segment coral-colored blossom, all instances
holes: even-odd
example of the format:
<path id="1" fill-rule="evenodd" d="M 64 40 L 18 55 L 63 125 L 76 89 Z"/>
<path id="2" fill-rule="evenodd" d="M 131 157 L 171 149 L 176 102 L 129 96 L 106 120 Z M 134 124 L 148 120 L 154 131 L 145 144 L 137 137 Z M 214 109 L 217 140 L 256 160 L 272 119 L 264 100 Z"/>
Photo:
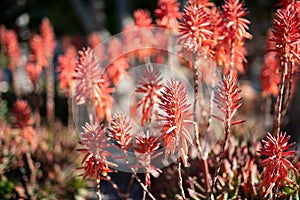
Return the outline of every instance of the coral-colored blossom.
<path id="1" fill-rule="evenodd" d="M 159 102 L 160 107 L 164 112 L 164 114 L 160 114 L 160 119 L 159 119 L 163 126 L 162 131 L 163 135 L 161 136 L 166 140 L 164 141 L 165 153 L 166 158 L 169 154 L 174 155 L 175 152 L 180 155 L 185 166 L 187 166 L 188 148 L 187 144 L 192 144 L 192 137 L 190 132 L 188 126 L 192 124 L 191 117 L 192 119 L 192 113 L 190 109 L 190 105 L 187 101 L 187 92 L 183 82 L 179 81 L 171 80 L 164 87 L 160 97 L 159 96 L 160 104 Z"/>
<path id="2" fill-rule="evenodd" d="M 6 46 L 6 53 L 9 59 L 9 69 L 12 71 L 19 65 L 20 59 L 21 54 L 20 49 L 18 42 L 17 36 L 15 31 L 11 30 L 7 30 L 5 34 L 6 38 L 5 40 Z"/>
<path id="3" fill-rule="evenodd" d="M 287 183 L 297 186 L 295 182 L 288 177 L 290 169 L 298 174 L 297 170 L 294 166 L 287 158 L 295 156 L 296 151 L 292 150 L 288 150 L 296 143 L 288 143 L 290 136 L 286 137 L 286 133 L 280 133 L 280 135 L 276 137 L 273 136 L 269 133 L 267 133 L 267 140 L 262 140 L 263 147 L 259 151 L 259 153 L 267 157 L 260 163 L 264 168 L 263 179 L 259 186 L 264 186 L 268 187 L 265 193 L 265 197 L 269 194 L 275 185 L 283 186 Z"/>

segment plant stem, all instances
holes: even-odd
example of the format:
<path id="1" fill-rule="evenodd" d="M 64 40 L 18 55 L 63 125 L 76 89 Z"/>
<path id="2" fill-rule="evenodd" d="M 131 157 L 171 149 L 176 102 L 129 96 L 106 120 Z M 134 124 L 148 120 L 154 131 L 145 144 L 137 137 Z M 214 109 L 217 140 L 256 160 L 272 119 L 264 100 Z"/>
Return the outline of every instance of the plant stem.
<path id="1" fill-rule="evenodd" d="M 96 180 L 96 184 L 97 190 L 96 195 L 97 193 L 98 200 L 101 200 L 102 199 L 101 195 L 101 191 L 100 184 L 101 179 L 98 177 Z"/>
<path id="2" fill-rule="evenodd" d="M 183 180 L 181 172 L 181 162 L 179 158 L 177 159 L 178 169 L 178 184 L 181 194 L 182 198 L 185 199 L 186 199 L 185 193 L 183 187 Z"/>
<path id="3" fill-rule="evenodd" d="M 286 81 L 284 72 L 282 72 L 281 75 L 280 91 L 278 97 L 277 96 L 276 106 L 276 110 L 274 119 L 273 130 L 273 135 L 279 135 L 280 129 L 281 120 L 282 116 L 282 109 L 284 93 L 285 83 Z"/>
<path id="4" fill-rule="evenodd" d="M 54 72 L 52 62 L 52 58 L 47 62 L 49 63 L 47 68 L 46 69 L 46 82 L 47 88 L 46 86 L 47 93 L 46 91 L 47 96 L 46 101 L 47 117 L 48 121 L 53 122 L 55 116 L 54 112 L 54 97 L 55 93 L 54 82 Z"/>

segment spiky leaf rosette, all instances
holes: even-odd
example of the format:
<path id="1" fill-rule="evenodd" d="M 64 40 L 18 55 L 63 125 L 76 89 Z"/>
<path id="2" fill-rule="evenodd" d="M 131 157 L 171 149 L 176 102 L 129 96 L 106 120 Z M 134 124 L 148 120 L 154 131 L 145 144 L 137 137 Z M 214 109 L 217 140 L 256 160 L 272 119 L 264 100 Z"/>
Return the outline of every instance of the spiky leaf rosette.
<path id="1" fill-rule="evenodd" d="M 142 94 L 143 96 L 139 101 L 137 105 L 137 107 L 142 107 L 142 112 L 141 125 L 143 126 L 147 123 L 148 123 L 151 117 L 153 108 L 155 104 L 160 96 L 160 90 L 163 86 L 162 82 L 161 84 L 162 79 L 161 74 L 155 67 L 154 69 L 151 65 L 146 67 L 146 70 L 142 76 L 139 85 L 136 89 L 135 92 Z"/>
<path id="2" fill-rule="evenodd" d="M 290 169 L 295 172 L 299 175 L 298 170 L 294 166 L 288 159 L 288 157 L 294 157 L 297 151 L 292 150 L 288 150 L 296 143 L 288 143 L 290 136 L 286 136 L 286 133 L 282 133 L 277 137 L 272 136 L 270 133 L 267 133 L 267 140 L 262 140 L 263 147 L 259 151 L 260 154 L 267 157 L 263 160 L 262 160 L 261 164 L 264 168 L 263 179 L 259 186 L 267 186 L 268 188 L 265 193 L 265 198 L 269 194 L 275 185 L 282 186 L 286 185 L 288 183 L 298 187 L 296 183 L 288 177 Z"/>
<path id="3" fill-rule="evenodd" d="M 210 23 L 209 17 L 203 5 L 192 2 L 185 6 L 182 21 L 181 20 L 180 25 L 179 32 L 181 33 L 181 37 L 180 41 L 183 45 L 183 47 L 190 51 L 195 52 L 204 51 L 204 53 L 209 54 L 211 53 L 210 46 L 212 43 L 212 34 L 213 34 L 210 29 L 211 24 Z"/>
<path id="4" fill-rule="evenodd" d="M 160 121 L 163 125 L 162 132 L 162 137 L 164 138 L 165 156 L 166 158 L 169 154 L 173 155 L 177 153 L 180 155 L 185 166 L 187 166 L 188 148 L 187 144 L 192 144 L 192 137 L 187 127 L 192 124 L 192 113 L 190 109 L 190 105 L 187 101 L 187 91 L 182 81 L 176 81 L 172 79 L 172 80 L 165 85 L 161 93 L 159 106 L 164 112 L 164 114 L 160 114 Z"/>

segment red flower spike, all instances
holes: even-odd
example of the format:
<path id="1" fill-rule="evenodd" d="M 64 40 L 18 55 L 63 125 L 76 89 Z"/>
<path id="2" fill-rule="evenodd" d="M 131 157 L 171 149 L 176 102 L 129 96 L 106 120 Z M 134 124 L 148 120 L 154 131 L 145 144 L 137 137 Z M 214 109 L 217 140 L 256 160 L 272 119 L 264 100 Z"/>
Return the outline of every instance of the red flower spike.
<path id="1" fill-rule="evenodd" d="M 288 178 L 289 170 L 293 170 L 298 176 L 299 173 L 292 163 L 286 158 L 290 157 L 294 157 L 296 155 L 296 151 L 292 150 L 288 150 L 296 143 L 288 143 L 290 136 L 286 137 L 286 133 L 280 133 L 280 135 L 276 137 L 273 136 L 269 133 L 267 133 L 267 140 L 262 140 L 263 147 L 257 152 L 267 157 L 260 163 L 264 167 L 263 180 L 260 185 L 269 187 L 265 193 L 265 198 L 269 194 L 275 185 L 284 186 L 286 182 L 292 184 L 297 187 L 298 187 L 296 183 L 292 180 Z"/>
<path id="2" fill-rule="evenodd" d="M 100 68 L 99 61 L 95 55 L 94 52 L 89 49 L 79 52 L 79 60 L 75 69 L 75 75 L 74 77 L 77 82 L 75 88 L 75 99 L 78 105 L 88 103 L 86 102 L 90 100 L 95 103 L 96 109 L 98 109 L 98 115 L 102 116 L 106 114 L 110 113 L 112 101 L 111 93 L 113 92 L 113 88 L 109 88 L 110 83 L 109 83 L 107 78 L 104 73 Z"/>
<path id="3" fill-rule="evenodd" d="M 217 92 L 215 93 L 215 97 L 214 101 L 216 104 L 218 109 L 225 115 L 225 119 L 221 119 L 221 118 L 217 116 L 212 116 L 214 117 L 227 124 L 225 125 L 230 129 L 231 126 L 245 122 L 243 121 L 245 120 L 240 120 L 233 122 L 232 121 L 233 117 L 241 105 L 242 96 L 241 98 L 240 94 L 241 90 L 239 90 L 237 80 L 231 76 L 223 76 L 223 79 L 217 87 Z"/>
<path id="4" fill-rule="evenodd" d="M 156 21 L 159 26 L 170 29 L 174 31 L 177 31 L 179 26 L 178 23 L 177 19 L 180 19 L 182 16 L 181 12 L 179 12 L 179 2 L 178 4 L 177 0 L 159 0 L 158 3 L 158 7 L 155 11 L 155 15 L 158 17 L 157 21 Z"/>
<path id="5" fill-rule="evenodd" d="M 70 96 L 73 90 L 74 84 L 74 80 L 75 70 L 77 58 L 77 52 L 74 46 L 69 46 L 64 55 L 60 55 L 58 58 L 58 63 L 57 72 L 59 72 L 58 78 L 59 80 L 59 88 L 68 96 Z"/>
<path id="6" fill-rule="evenodd" d="M 192 113 L 190 109 L 190 104 L 187 103 L 187 92 L 184 85 L 181 81 L 177 81 L 171 80 L 164 87 L 160 97 L 159 96 L 160 104 L 159 102 L 160 107 L 166 114 L 159 114 L 160 121 L 163 125 L 162 132 L 163 133 L 162 138 L 165 138 L 164 147 L 166 148 L 165 153 L 165 158 L 170 154 L 174 155 L 175 151 L 179 153 L 185 166 L 187 166 L 188 149 L 187 145 L 192 143 L 192 139 L 191 135 L 187 129 L 187 125 L 192 125 Z"/>
<path id="7" fill-rule="evenodd" d="M 109 161 L 108 163 L 105 157 L 101 157 L 97 159 L 95 156 L 86 149 L 79 149 L 78 151 L 85 153 L 85 155 L 82 161 L 82 164 L 84 164 L 84 166 L 79 168 L 80 169 L 84 169 L 84 173 L 80 175 L 84 178 L 91 177 L 95 179 L 102 178 L 100 177 L 104 177 L 108 174 L 107 173 L 115 172 L 115 170 L 113 170 L 109 167 L 111 166 L 115 166 L 111 163 Z"/>
<path id="8" fill-rule="evenodd" d="M 5 33 L 5 35 L 6 53 L 9 59 L 9 69 L 12 71 L 14 71 L 17 66 L 19 65 L 20 59 L 21 54 L 20 49 L 18 42 L 17 36 L 15 32 L 16 31 L 8 30 Z"/>
<path id="9" fill-rule="evenodd" d="M 132 128 L 130 124 L 130 120 L 125 115 L 121 114 L 115 114 L 109 124 L 108 130 L 109 134 L 109 137 L 113 138 L 120 146 L 122 150 L 128 151 L 128 150 L 132 145 L 132 136 L 130 135 L 130 131 Z"/>
<path id="10" fill-rule="evenodd" d="M 30 56 L 29 57 L 29 61 L 32 62 L 36 62 L 36 64 L 42 67 L 46 67 L 48 64 L 46 52 L 45 47 L 45 43 L 44 45 L 43 39 L 42 37 L 38 35 L 35 35 L 31 38 L 30 43 L 31 51 L 32 51 Z"/>
<path id="11" fill-rule="evenodd" d="M 151 160 L 155 159 L 156 158 L 160 155 L 162 154 L 154 152 L 159 149 L 159 138 L 154 135 L 150 136 L 148 131 L 146 134 L 144 132 L 140 132 L 136 138 L 134 149 L 137 153 L 137 158 L 139 162 L 139 164 L 135 167 L 141 167 L 140 164 L 146 171 L 145 176 L 146 182 L 146 186 L 149 187 L 151 186 L 150 173 L 161 173 L 161 170 L 152 165 L 151 164 Z"/>
<path id="12" fill-rule="evenodd" d="M 39 77 L 42 71 L 42 67 L 33 62 L 28 62 L 25 67 L 26 72 L 28 77 L 34 85 L 35 84 L 36 84 Z"/>
<path id="13" fill-rule="evenodd" d="M 110 79 L 115 85 L 119 83 L 120 79 L 126 74 L 126 70 L 130 67 L 125 56 L 122 55 L 122 45 L 123 45 L 119 39 L 115 38 L 114 38 L 109 42 L 107 52 L 109 59 L 111 63 L 108 67 L 107 69 L 107 73 Z"/>
<path id="14" fill-rule="evenodd" d="M 181 34 L 181 41 L 180 41 L 184 46 L 187 49 L 193 52 L 202 51 L 205 53 L 211 54 L 212 34 L 213 34 L 210 28 L 211 24 L 210 22 L 208 13 L 205 11 L 205 7 L 202 5 L 195 3 L 191 3 L 186 6 L 185 5 L 184 12 L 182 22 L 180 22 L 180 27 L 179 31 Z"/>
<path id="15" fill-rule="evenodd" d="M 95 53 L 99 60 L 102 60 L 104 57 L 104 49 L 102 43 L 102 39 L 100 35 L 100 33 L 96 32 L 91 32 L 88 36 L 87 43 L 88 41 L 88 46 L 95 51 Z"/>
<path id="16" fill-rule="evenodd" d="M 136 88 L 135 92 L 143 94 L 145 94 L 145 96 L 138 102 L 137 107 L 143 106 L 142 107 L 142 114 L 141 125 L 143 126 L 149 121 L 152 114 L 153 107 L 160 96 L 159 90 L 163 87 L 162 82 L 161 84 L 162 79 L 161 74 L 158 70 L 154 68 L 150 65 L 151 66 L 147 66 L 145 73 L 143 74 L 138 87 Z"/>
<path id="17" fill-rule="evenodd" d="M 42 21 L 40 28 L 41 38 L 42 36 L 44 46 L 45 46 L 46 55 L 48 59 L 52 59 L 54 55 L 54 51 L 56 46 L 56 40 L 52 25 L 51 24 L 49 19 L 48 18 L 44 18 Z M 48 65 L 44 66 L 45 67 Z"/>
<path id="18" fill-rule="evenodd" d="M 300 38 L 300 22 L 299 13 L 291 6 L 287 6 L 289 7 L 283 9 L 279 9 L 276 13 L 274 21 L 273 30 L 274 37 L 270 40 L 276 43 L 275 49 L 270 50 L 276 52 L 280 58 L 280 59 L 284 64 L 282 71 L 285 75 L 294 72 L 289 72 L 288 66 L 287 62 L 299 62 L 300 58 L 300 52 L 298 43 Z"/>
<path id="19" fill-rule="evenodd" d="M 223 34 L 225 35 L 223 42 L 223 46 L 229 46 L 228 50 L 224 49 L 226 55 L 222 64 L 224 65 L 224 74 L 228 74 L 230 72 L 231 74 L 236 76 L 238 71 L 244 73 L 244 68 L 243 64 L 246 60 L 245 55 L 247 52 L 244 46 L 244 39 L 251 39 L 252 35 L 248 31 L 249 27 L 247 26 L 251 23 L 247 19 L 243 18 L 247 13 L 246 9 L 242 7 L 245 5 L 237 0 L 226 0 L 224 5 L 222 7 L 223 10 L 222 15 L 224 26 Z"/>
<path id="20" fill-rule="evenodd" d="M 103 126 L 98 123 L 96 123 L 93 125 L 86 123 L 86 125 L 82 127 L 84 131 L 80 133 L 82 137 L 80 142 L 82 146 L 84 146 L 87 150 L 93 154 L 96 159 L 104 157 L 110 156 L 110 153 L 104 149 L 109 148 L 110 144 L 108 142 L 108 138 L 105 134 L 106 130 Z"/>
<path id="21" fill-rule="evenodd" d="M 14 113 L 14 115 L 16 119 L 16 123 L 19 128 L 24 128 L 31 125 L 33 122 L 31 118 L 31 111 L 30 107 L 27 102 L 28 101 L 22 100 L 17 100 L 14 105 L 13 107 Z"/>
<path id="22" fill-rule="evenodd" d="M 135 11 L 133 15 L 134 15 L 134 19 L 135 23 L 136 26 L 142 28 L 148 27 L 152 27 L 152 18 L 151 20 L 150 12 L 147 10 L 139 9 Z"/>

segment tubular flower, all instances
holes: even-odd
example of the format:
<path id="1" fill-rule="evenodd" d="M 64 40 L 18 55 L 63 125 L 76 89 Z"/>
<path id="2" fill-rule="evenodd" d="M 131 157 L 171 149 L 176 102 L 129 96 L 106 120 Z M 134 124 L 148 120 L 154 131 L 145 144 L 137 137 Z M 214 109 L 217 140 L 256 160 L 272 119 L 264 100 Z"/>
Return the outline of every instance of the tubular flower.
<path id="1" fill-rule="evenodd" d="M 262 166 L 264 166 L 263 180 L 260 185 L 263 186 L 267 186 L 268 188 L 265 194 L 266 197 L 275 185 L 282 186 L 286 185 L 284 183 L 289 183 L 295 186 L 298 186 L 294 181 L 288 178 L 289 170 L 293 170 L 294 172 L 298 174 L 297 169 L 293 165 L 287 158 L 295 155 L 297 151 L 291 150 L 287 150 L 292 147 L 296 143 L 288 143 L 290 136 L 286 137 L 286 133 L 280 133 L 280 136 L 274 137 L 269 133 L 267 133 L 267 140 L 262 140 L 263 147 L 259 151 L 260 155 L 265 155 L 266 157 L 261 163 Z"/>
<path id="2" fill-rule="evenodd" d="M 59 87 L 68 97 L 72 93 L 74 85 L 74 79 L 75 71 L 77 56 L 77 52 L 74 46 L 69 46 L 64 55 L 60 55 L 58 58 L 58 63 L 57 72 L 59 72 L 58 78 L 59 80 Z"/>
<path id="3" fill-rule="evenodd" d="M 204 53 L 211 54 L 210 50 L 212 42 L 211 38 L 213 33 L 210 29 L 211 24 L 210 22 L 208 13 L 205 11 L 205 7 L 202 5 L 195 3 L 191 3 L 186 6 L 185 5 L 182 21 L 180 24 L 179 32 L 181 33 L 181 41 L 180 41 L 184 46 L 187 49 L 193 52 L 196 52 L 203 51 Z"/>
<path id="4" fill-rule="evenodd" d="M 54 32 L 49 19 L 48 18 L 44 18 L 42 21 L 40 28 L 41 38 L 42 36 L 44 46 L 45 46 L 46 55 L 48 59 L 52 59 L 54 54 L 54 52 L 56 45 L 56 41 Z"/>
<path id="5" fill-rule="evenodd" d="M 130 124 L 130 120 L 125 115 L 121 114 L 115 114 L 109 124 L 108 130 L 109 134 L 109 136 L 115 140 L 120 146 L 122 150 L 128 151 L 128 150 L 132 145 L 132 136 L 130 135 L 130 131 L 132 128 Z"/>
<path id="6" fill-rule="evenodd" d="M 156 102 L 160 96 L 159 91 L 163 86 L 161 82 L 162 80 L 161 73 L 157 70 L 155 69 L 151 66 L 147 66 L 146 70 L 141 79 L 139 85 L 136 89 L 135 92 L 140 93 L 145 95 L 138 101 L 137 107 L 143 106 L 142 107 L 142 112 L 141 125 L 143 126 L 150 121 L 150 120 L 152 113 L 153 108 Z"/>
<path id="7" fill-rule="evenodd" d="M 165 114 L 160 114 L 160 120 L 163 126 L 162 131 L 162 136 L 165 140 L 164 145 L 166 149 L 165 152 L 165 158 L 170 154 L 174 155 L 175 151 L 180 155 L 185 166 L 187 166 L 187 162 L 188 144 L 192 144 L 192 139 L 191 135 L 188 130 L 188 126 L 192 124 L 191 117 L 192 119 L 192 113 L 190 109 L 190 104 L 187 103 L 187 92 L 184 85 L 181 81 L 177 81 L 171 80 L 164 87 L 159 98 L 160 102 L 159 104 L 161 109 L 163 110 Z"/>
<path id="8" fill-rule="evenodd" d="M 174 31 L 177 31 L 179 26 L 178 23 L 177 19 L 180 19 L 182 16 L 181 12 L 179 12 L 179 3 L 175 0 L 159 0 L 158 3 L 158 7 L 155 11 L 156 16 L 158 17 L 157 22 L 158 25 L 164 28 L 166 28 L 170 29 Z"/>
<path id="9" fill-rule="evenodd" d="M 252 35 L 248 31 L 249 27 L 247 25 L 251 23 L 247 19 L 243 18 L 247 13 L 243 7 L 243 3 L 240 3 L 239 0 L 226 0 L 224 5 L 222 6 L 223 10 L 222 14 L 224 26 L 225 27 L 224 31 L 225 37 L 223 41 L 223 45 L 231 47 L 226 51 L 226 56 L 223 62 L 224 68 L 224 74 L 228 74 L 229 70 L 232 75 L 236 75 L 238 71 L 243 73 L 244 69 L 243 62 L 246 62 L 245 55 L 247 52 L 244 46 L 244 39 L 251 39 Z"/>

